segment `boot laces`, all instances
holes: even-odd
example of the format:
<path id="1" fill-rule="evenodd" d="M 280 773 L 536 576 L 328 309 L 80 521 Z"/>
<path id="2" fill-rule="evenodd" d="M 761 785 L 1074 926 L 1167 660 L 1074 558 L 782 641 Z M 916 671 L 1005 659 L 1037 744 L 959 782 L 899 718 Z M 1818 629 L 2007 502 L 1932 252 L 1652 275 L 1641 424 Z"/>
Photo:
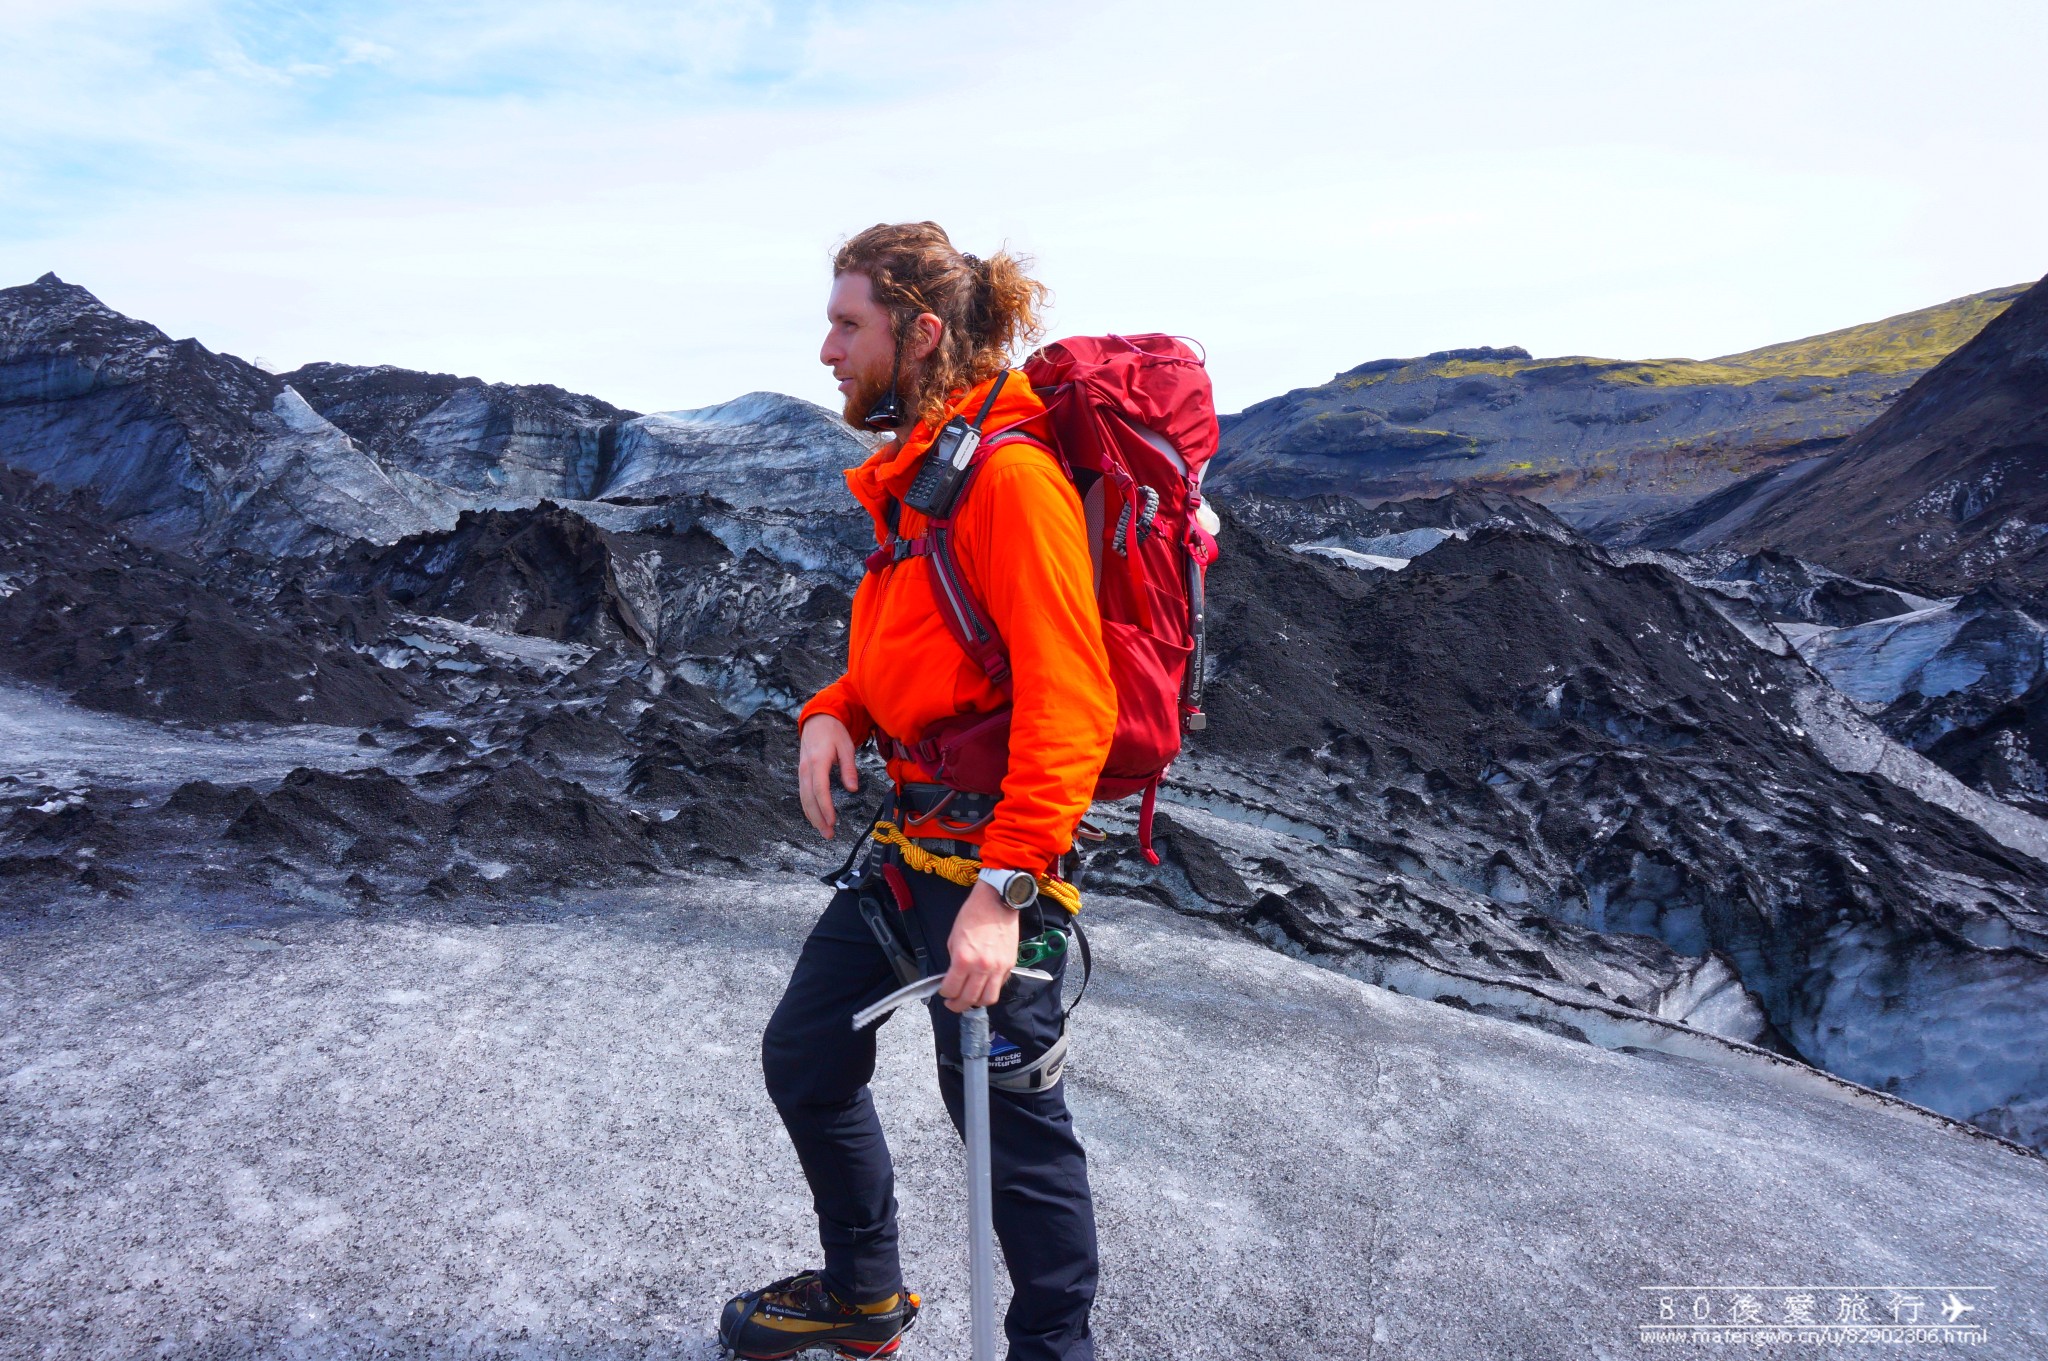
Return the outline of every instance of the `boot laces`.
<path id="1" fill-rule="evenodd" d="M 763 1303 L 773 1302 L 777 1307 L 812 1317 L 832 1315 L 857 1316 L 861 1311 L 854 1305 L 841 1300 L 825 1286 L 821 1274 L 814 1270 L 807 1270 L 771 1283 L 762 1293 Z"/>

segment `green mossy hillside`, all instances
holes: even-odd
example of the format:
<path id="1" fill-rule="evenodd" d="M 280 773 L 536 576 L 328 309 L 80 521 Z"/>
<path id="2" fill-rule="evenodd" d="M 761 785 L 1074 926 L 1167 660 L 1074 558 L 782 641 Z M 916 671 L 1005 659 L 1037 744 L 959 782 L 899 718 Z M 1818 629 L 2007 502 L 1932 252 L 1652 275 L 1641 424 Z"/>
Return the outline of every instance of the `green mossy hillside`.
<path id="1" fill-rule="evenodd" d="M 1744 385 L 1767 379 L 1844 377 L 1855 374 L 1904 374 L 1925 371 L 1972 338 L 2032 285 L 2020 284 L 1978 293 L 1907 313 L 1796 340 L 1703 361 L 1680 358 L 1630 361 L 1584 356 L 1565 356 L 1537 359 L 1450 359 L 1429 368 L 1431 376 L 1454 378 L 1478 375 L 1526 378 L 1534 381 L 1579 378 L 1642 386 Z M 1372 374 L 1373 381 L 1391 375 Z"/>

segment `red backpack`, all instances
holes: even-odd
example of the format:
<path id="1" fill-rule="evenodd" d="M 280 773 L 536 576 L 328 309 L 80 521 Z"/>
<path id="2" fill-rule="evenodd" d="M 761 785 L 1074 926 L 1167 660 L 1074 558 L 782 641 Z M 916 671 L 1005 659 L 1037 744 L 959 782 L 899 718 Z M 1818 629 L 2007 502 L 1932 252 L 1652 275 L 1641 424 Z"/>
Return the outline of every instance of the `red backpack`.
<path id="1" fill-rule="evenodd" d="M 1119 713 L 1094 798 L 1105 801 L 1142 793 L 1138 841 L 1148 861 L 1159 863 L 1150 839 L 1158 785 L 1181 748 L 1183 733 L 1207 726 L 1201 707 L 1206 569 L 1217 557 L 1216 539 L 1198 520 L 1201 475 L 1220 439 L 1211 385 L 1202 359 L 1182 341 L 1163 335 L 1076 337 L 1044 346 L 1022 368 L 1046 407 L 1052 453 L 1079 491 L 1087 520 L 1104 640 Z M 1001 688 L 1009 689 L 1007 651 L 968 586 L 951 547 L 952 527 L 976 471 L 992 450 L 1017 441 L 1044 446 L 1029 435 L 1006 429 L 986 432 L 946 515 L 934 517 L 918 543 L 892 538 L 867 560 L 870 572 L 910 555 L 926 556 L 938 611 L 956 641 Z M 935 723 L 916 745 L 877 735 L 885 756 L 916 761 L 946 786 L 974 793 L 999 794 L 1008 763 L 1010 712 L 1008 708 Z"/>

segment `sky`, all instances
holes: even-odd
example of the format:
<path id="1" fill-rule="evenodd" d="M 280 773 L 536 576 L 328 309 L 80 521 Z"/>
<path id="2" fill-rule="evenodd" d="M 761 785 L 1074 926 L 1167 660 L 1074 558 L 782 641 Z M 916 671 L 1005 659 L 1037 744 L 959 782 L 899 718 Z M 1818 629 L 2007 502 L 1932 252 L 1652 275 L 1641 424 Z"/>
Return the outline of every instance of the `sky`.
<path id="1" fill-rule="evenodd" d="M 0 0 L 0 287 L 53 271 L 126 313 L 280 370 L 323 359 L 558 384 L 640 411 L 692 408 L 764 388 L 837 404 L 817 355 L 833 245 L 874 221 L 939 220 L 963 250 L 1027 252 L 1054 294 L 1053 334 L 1166 331 L 1201 341 L 1225 411 L 1374 359 L 1480 344 L 1616 357 L 1709 357 L 1845 326 L 2048 273 L 2048 4 L 1926 0 L 1326 4 L 1044 0 L 1007 6 L 930 0 L 266 3 L 244 0 Z"/>

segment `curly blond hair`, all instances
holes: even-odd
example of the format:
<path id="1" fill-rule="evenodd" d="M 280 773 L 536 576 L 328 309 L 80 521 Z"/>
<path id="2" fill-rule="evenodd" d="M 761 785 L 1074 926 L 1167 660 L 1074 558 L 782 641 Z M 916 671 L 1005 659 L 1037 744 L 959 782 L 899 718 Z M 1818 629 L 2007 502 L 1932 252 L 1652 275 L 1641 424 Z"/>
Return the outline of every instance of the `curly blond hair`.
<path id="1" fill-rule="evenodd" d="M 1035 345 L 1043 334 L 1041 315 L 1050 291 L 1026 273 L 1031 261 L 1002 250 L 986 260 L 957 251 L 939 224 L 928 222 L 876 225 L 848 239 L 834 254 L 833 277 L 855 272 L 868 278 L 875 301 L 889 312 L 900 345 L 918 315 L 931 312 L 943 325 L 938 347 L 902 399 L 916 418 L 936 424 L 951 393 L 973 386 L 1009 366 L 1016 354 Z"/>

